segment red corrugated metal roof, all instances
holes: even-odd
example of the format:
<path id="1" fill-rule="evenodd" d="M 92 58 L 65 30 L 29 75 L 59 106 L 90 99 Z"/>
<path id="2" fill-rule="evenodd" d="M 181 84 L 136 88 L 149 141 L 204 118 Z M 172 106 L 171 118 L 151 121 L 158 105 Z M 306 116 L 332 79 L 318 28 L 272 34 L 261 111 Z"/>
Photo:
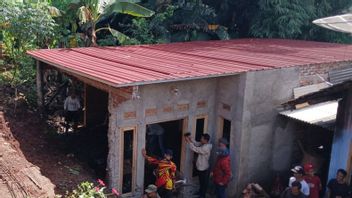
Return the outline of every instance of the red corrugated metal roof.
<path id="1" fill-rule="evenodd" d="M 217 41 L 203 41 L 154 45 L 148 45 L 117 47 L 95 47 L 63 49 L 46 49 L 31 51 L 28 54 L 41 61 L 72 73 L 105 83 L 115 87 L 173 81 L 231 75 L 243 72 L 261 70 L 272 69 L 284 67 L 345 61 L 352 61 L 352 45 L 347 45 L 306 41 L 271 39 L 237 39 L 239 40 Z"/>

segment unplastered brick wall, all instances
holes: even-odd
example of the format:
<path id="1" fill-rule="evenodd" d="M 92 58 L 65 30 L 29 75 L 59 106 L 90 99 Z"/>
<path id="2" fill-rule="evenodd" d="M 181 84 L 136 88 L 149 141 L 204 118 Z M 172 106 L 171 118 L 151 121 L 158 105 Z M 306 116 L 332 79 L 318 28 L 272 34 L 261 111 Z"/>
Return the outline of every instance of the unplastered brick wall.
<path id="1" fill-rule="evenodd" d="M 323 81 L 319 76 L 323 78 L 328 81 L 329 80 L 329 76 L 328 75 L 329 71 L 337 69 L 343 69 L 347 67 L 351 67 L 352 61 L 347 61 L 345 62 L 338 62 L 332 63 L 318 64 L 302 66 L 298 67 L 299 70 L 300 86 L 303 86 L 315 84 L 323 82 Z"/>

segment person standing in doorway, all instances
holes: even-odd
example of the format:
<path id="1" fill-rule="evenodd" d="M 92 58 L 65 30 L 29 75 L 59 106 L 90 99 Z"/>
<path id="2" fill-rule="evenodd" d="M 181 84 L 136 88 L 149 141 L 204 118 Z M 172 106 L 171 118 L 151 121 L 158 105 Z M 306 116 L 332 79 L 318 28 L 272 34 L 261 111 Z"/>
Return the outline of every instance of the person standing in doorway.
<path id="1" fill-rule="evenodd" d="M 64 105 L 65 116 L 66 128 L 66 132 L 68 131 L 71 121 L 73 124 L 73 129 L 75 129 L 77 125 L 79 116 L 79 111 L 81 107 L 79 99 L 76 95 L 74 90 L 70 90 L 69 95 L 65 100 Z"/>
<path id="2" fill-rule="evenodd" d="M 195 142 L 197 141 L 192 140 L 190 136 L 185 136 L 185 141 L 189 144 L 189 148 L 194 152 L 198 154 L 197 160 L 196 163 L 196 168 L 198 173 L 199 181 L 200 189 L 199 187 L 199 192 L 197 193 L 200 197 L 201 198 L 205 198 L 207 190 L 209 178 L 209 169 L 210 165 L 209 164 L 209 160 L 212 148 L 212 144 L 209 143 L 210 139 L 210 135 L 208 134 L 202 134 L 201 137 L 200 142 Z"/>
<path id="3" fill-rule="evenodd" d="M 174 162 L 171 161 L 173 156 L 173 154 L 172 150 L 168 149 L 165 150 L 164 157 L 161 161 L 155 158 L 148 156 L 145 149 L 142 149 L 142 154 L 145 159 L 151 164 L 157 165 L 156 174 L 156 180 L 155 185 L 157 186 L 159 195 L 163 198 L 171 198 L 172 196 L 172 190 L 173 192 L 175 181 L 174 183 L 177 168 Z"/>
<path id="4" fill-rule="evenodd" d="M 291 170 L 293 173 L 293 178 L 292 176 L 289 180 L 289 187 L 291 187 L 293 182 L 296 181 L 300 182 L 301 184 L 301 190 L 304 195 L 309 196 L 310 192 L 309 186 L 306 181 L 305 182 L 303 175 L 304 177 L 304 171 L 302 166 L 298 165 L 299 166 L 296 166 L 292 169 Z"/>
<path id="5" fill-rule="evenodd" d="M 217 159 L 214 167 L 211 173 L 212 178 L 213 176 L 213 181 L 215 185 L 215 189 L 216 195 L 217 198 L 225 198 L 227 197 L 226 193 L 226 189 L 228 184 L 230 181 L 232 176 L 231 169 L 230 159 L 228 146 L 228 142 L 225 138 L 221 138 L 220 140 L 219 138 L 218 148 L 216 153 L 217 155 Z"/>
<path id="6" fill-rule="evenodd" d="M 319 198 L 319 193 L 322 189 L 322 187 L 320 179 L 318 176 L 314 175 L 314 168 L 312 164 L 305 164 L 304 167 L 305 174 L 304 179 L 307 182 L 310 189 L 310 193 L 308 197 L 311 198 Z"/>
<path id="7" fill-rule="evenodd" d="M 347 173 L 344 169 L 339 169 L 337 172 L 336 178 L 329 181 L 327 187 L 328 187 L 327 196 L 325 197 L 330 198 L 349 198 L 351 197 L 350 190 L 345 180 Z"/>

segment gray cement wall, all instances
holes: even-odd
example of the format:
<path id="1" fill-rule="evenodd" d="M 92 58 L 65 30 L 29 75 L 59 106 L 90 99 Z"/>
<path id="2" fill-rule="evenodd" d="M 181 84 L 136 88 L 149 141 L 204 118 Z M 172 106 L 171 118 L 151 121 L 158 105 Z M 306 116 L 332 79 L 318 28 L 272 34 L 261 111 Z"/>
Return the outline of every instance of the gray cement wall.
<path id="1" fill-rule="evenodd" d="M 199 115 L 208 115 L 208 132 L 213 138 L 215 135 L 215 125 L 214 107 L 215 103 L 217 79 L 212 79 L 188 81 L 140 86 L 138 91 L 139 99 L 134 99 L 123 101 L 115 107 L 111 104 L 109 110 L 111 114 L 110 121 L 109 144 L 110 150 L 108 160 L 108 170 L 111 181 L 111 186 L 118 188 L 121 177 L 120 173 L 121 164 L 118 159 L 121 154 L 121 128 L 135 126 L 137 127 L 138 144 L 136 152 L 137 156 L 136 170 L 136 186 L 134 187 L 135 193 L 133 196 L 138 196 L 142 193 L 144 178 L 144 165 L 145 161 L 141 154 L 141 149 L 145 147 L 146 125 L 153 123 L 182 119 L 187 119 L 186 131 L 191 131 L 195 121 L 195 117 Z M 190 179 L 191 171 L 192 157 L 191 153 L 188 149 L 185 153 L 183 164 L 188 166 L 181 167 L 181 171 Z M 199 107 L 198 101 L 206 101 L 206 106 Z M 126 113 L 135 113 L 135 117 L 126 117 Z M 114 97 L 111 93 L 110 102 L 113 103 Z M 149 114 L 146 110 L 150 110 Z M 177 93 L 174 92 L 177 88 Z"/>
<path id="2" fill-rule="evenodd" d="M 278 111 L 277 109 L 280 105 L 293 97 L 293 88 L 299 86 L 298 70 L 294 68 L 282 68 L 284 69 L 271 70 L 245 73 L 243 79 L 245 79 L 244 88 L 244 92 L 240 96 L 240 100 L 243 101 L 243 106 L 237 113 L 233 112 L 233 117 L 239 125 L 233 124 L 237 131 L 232 132 L 237 135 L 239 139 L 233 141 L 240 145 L 236 153 L 240 155 L 238 163 L 236 162 L 237 166 L 232 168 L 238 170 L 234 183 L 237 183 L 237 189 L 230 193 L 238 192 L 249 182 L 257 182 L 265 185 L 271 182 L 273 167 L 280 169 L 286 169 L 290 167 L 285 160 L 290 156 L 290 151 L 292 148 L 290 138 L 294 132 L 286 127 L 282 127 L 282 120 L 278 118 Z M 277 149 L 281 149 L 282 153 L 276 154 Z M 287 130 L 286 133 L 281 133 L 282 129 Z M 240 108 L 235 101 L 236 108 Z"/>
<path id="3" fill-rule="evenodd" d="M 145 147 L 146 124 L 182 119 L 187 119 L 186 131 L 192 131 L 197 115 L 208 115 L 208 132 L 212 138 L 212 143 L 216 143 L 216 140 L 222 135 L 219 131 L 219 117 L 231 120 L 231 132 L 230 145 L 232 169 L 234 178 L 229 187 L 229 195 L 234 198 L 248 182 L 257 182 L 261 184 L 270 184 L 274 171 L 287 171 L 290 166 L 290 157 L 293 146 L 295 127 L 284 119 L 278 117 L 278 107 L 288 100 L 293 98 L 293 89 L 300 86 L 299 78 L 300 72 L 297 68 L 284 68 L 272 70 L 250 72 L 233 76 L 217 78 L 140 86 L 138 91 L 139 99 L 130 99 L 131 93 L 127 93 L 127 99 L 116 102 L 116 96 L 110 92 L 110 105 L 109 110 L 111 114 L 110 120 L 108 170 L 112 187 L 119 187 L 121 163 L 119 161 L 121 141 L 121 128 L 136 126 L 138 146 L 137 150 L 136 177 L 135 194 L 132 196 L 138 196 L 143 192 L 144 166 L 145 161 L 141 155 L 141 149 Z M 186 147 L 183 164 L 188 166 L 181 167 L 181 171 L 191 180 L 192 153 Z M 207 101 L 205 106 L 199 107 L 199 102 Z M 212 150 L 216 151 L 216 144 Z M 211 161 L 215 160 L 214 154 Z"/>

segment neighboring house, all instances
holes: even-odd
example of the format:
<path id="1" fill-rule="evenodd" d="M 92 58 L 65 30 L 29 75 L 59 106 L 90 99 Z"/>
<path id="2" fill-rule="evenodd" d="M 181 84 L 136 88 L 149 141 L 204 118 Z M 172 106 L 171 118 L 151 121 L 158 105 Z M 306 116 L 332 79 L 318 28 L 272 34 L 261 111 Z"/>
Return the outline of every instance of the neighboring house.
<path id="1" fill-rule="evenodd" d="M 86 124 L 99 121 L 108 110 L 109 114 L 107 173 L 110 185 L 119 189 L 127 196 L 139 197 L 147 183 L 144 178 L 148 171 L 145 167 L 145 161 L 141 154 L 141 148 L 150 147 L 147 132 L 148 125 L 158 123 L 164 130 L 163 137 L 165 147 L 173 149 L 175 154 L 175 162 L 187 178 L 191 178 L 193 154 L 186 146 L 182 137 L 184 133 L 189 132 L 195 137 L 204 132 L 210 133 L 213 144 L 219 137 L 227 137 L 230 142 L 231 160 L 234 179 L 230 185 L 229 194 L 234 195 L 249 182 L 256 182 L 267 185 L 272 181 L 273 171 L 289 170 L 295 130 L 289 127 L 284 119 L 278 116 L 278 108 L 283 103 L 293 98 L 293 88 L 323 82 L 319 76 L 327 78 L 329 70 L 352 67 L 352 45 L 347 45 L 302 41 L 271 39 L 240 39 L 225 41 L 200 41 L 196 42 L 118 47 L 98 47 L 63 49 L 39 50 L 28 52 L 37 62 L 38 105 L 43 106 L 43 71 L 50 69 L 57 70 L 77 79 L 85 84 L 85 116 Z"/>
<path id="2" fill-rule="evenodd" d="M 313 124 L 322 124 L 329 120 L 333 120 L 334 122 L 332 146 L 327 181 L 336 177 L 337 170 L 341 168 L 347 170 L 348 174 L 347 177 L 347 181 L 350 185 L 352 180 L 351 174 L 352 176 L 352 79 L 332 86 L 310 94 L 305 95 L 285 104 L 292 106 L 303 103 L 309 103 L 310 106 L 326 106 L 325 104 L 331 105 L 323 111 L 310 112 L 309 116 L 311 118 L 318 118 L 322 116 L 327 118 L 330 117 L 327 121 L 321 119 L 319 123 L 310 123 Z M 295 118 L 308 122 L 303 114 Z M 334 116 L 328 116 L 334 114 Z M 310 107 L 306 107 L 305 109 Z"/>

